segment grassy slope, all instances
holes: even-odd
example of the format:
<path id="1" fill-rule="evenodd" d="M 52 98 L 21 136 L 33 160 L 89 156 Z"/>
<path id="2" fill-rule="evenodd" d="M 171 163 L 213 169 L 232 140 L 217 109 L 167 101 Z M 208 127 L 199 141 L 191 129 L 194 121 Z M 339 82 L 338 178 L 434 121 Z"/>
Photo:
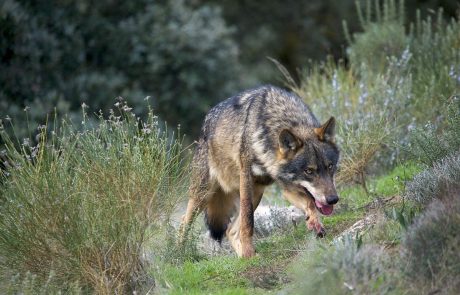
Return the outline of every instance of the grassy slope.
<path id="1" fill-rule="evenodd" d="M 164 264 L 159 282 L 163 293 L 179 294 L 262 294 L 268 291 L 275 291 L 284 287 L 290 280 L 286 270 L 299 254 L 303 252 L 308 240 L 313 239 L 313 234 L 306 230 L 305 226 L 301 225 L 286 233 L 276 233 L 268 238 L 256 240 L 256 249 L 258 256 L 248 260 L 239 259 L 233 255 L 217 256 L 194 261 L 189 261 L 181 265 Z M 366 215 L 369 210 L 367 205 L 371 203 L 377 198 L 386 198 L 399 195 L 404 188 L 404 182 L 409 179 L 420 170 L 417 166 L 410 164 L 404 164 L 398 166 L 388 174 L 369 181 L 368 185 L 371 195 L 367 196 L 362 187 L 358 186 L 347 187 L 340 191 L 341 204 L 337 206 L 336 212 L 333 216 L 323 218 L 323 222 L 328 232 L 328 236 L 323 242 L 328 243 L 345 229 Z M 375 237 L 384 240 L 392 240 L 391 232 L 384 232 L 383 236 Z"/>

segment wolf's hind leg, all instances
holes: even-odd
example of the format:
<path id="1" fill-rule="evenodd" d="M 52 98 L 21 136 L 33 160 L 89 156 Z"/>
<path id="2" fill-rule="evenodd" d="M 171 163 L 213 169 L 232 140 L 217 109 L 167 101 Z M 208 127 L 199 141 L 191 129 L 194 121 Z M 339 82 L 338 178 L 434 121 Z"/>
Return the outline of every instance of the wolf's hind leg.
<path id="1" fill-rule="evenodd" d="M 189 198 L 186 211 L 182 218 L 181 224 L 179 228 L 179 242 L 183 243 L 187 237 L 188 233 L 193 222 L 196 216 L 197 216 L 202 212 L 205 207 L 207 201 L 210 194 L 210 186 L 207 179 L 203 177 L 198 184 L 192 184 L 189 190 Z"/>
<path id="2" fill-rule="evenodd" d="M 210 231 L 210 234 L 212 238 L 220 242 L 227 228 L 229 223 L 232 216 L 235 212 L 237 207 L 236 208 L 235 200 L 237 199 L 237 195 L 234 193 L 226 193 L 219 187 L 215 192 L 209 199 L 206 206 L 205 215 L 205 221 L 207 226 Z"/>
<path id="3" fill-rule="evenodd" d="M 226 232 L 226 235 L 232 246 L 236 251 L 238 256 L 240 257 L 244 256 L 240 233 L 241 229 L 241 214 L 238 214 L 234 221 L 231 223 Z M 263 195 L 264 190 L 265 186 L 258 185 L 254 187 L 252 203 L 253 207 L 253 211 L 255 211 L 259 204 Z M 253 247 L 251 238 L 251 246 Z M 251 237 L 252 239 L 252 232 Z"/>
<path id="4" fill-rule="evenodd" d="M 195 217 L 201 213 L 204 207 L 205 203 L 203 198 L 195 197 L 191 197 L 188 202 L 186 212 L 182 217 L 182 220 L 179 229 L 179 244 L 183 244 L 186 239 L 187 239 L 188 233 L 193 222 L 195 218 Z"/>
<path id="5" fill-rule="evenodd" d="M 200 140 L 196 149 L 191 165 L 192 169 L 191 178 L 191 183 L 189 189 L 189 199 L 185 213 L 182 217 L 182 221 L 179 230 L 179 243 L 183 244 L 187 236 L 191 226 L 196 216 L 202 212 L 205 206 L 212 189 L 213 185 L 210 183 L 209 170 L 207 159 L 208 150 L 206 144 L 203 140 Z"/>

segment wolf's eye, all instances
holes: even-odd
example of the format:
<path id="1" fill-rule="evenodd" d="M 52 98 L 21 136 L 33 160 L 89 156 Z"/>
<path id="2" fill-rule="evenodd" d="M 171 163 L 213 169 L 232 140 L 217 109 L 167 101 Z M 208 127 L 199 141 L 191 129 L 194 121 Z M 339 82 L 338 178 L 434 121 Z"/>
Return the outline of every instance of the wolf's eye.
<path id="1" fill-rule="evenodd" d="M 313 174 L 313 169 L 309 168 L 308 167 L 305 171 L 306 174 L 309 175 Z"/>

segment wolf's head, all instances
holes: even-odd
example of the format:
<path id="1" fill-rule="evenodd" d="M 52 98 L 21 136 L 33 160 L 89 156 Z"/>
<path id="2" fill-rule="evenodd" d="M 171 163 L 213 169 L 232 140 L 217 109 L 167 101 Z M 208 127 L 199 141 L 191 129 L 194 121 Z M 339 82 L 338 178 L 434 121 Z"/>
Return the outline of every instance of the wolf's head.
<path id="1" fill-rule="evenodd" d="M 332 117 L 319 128 L 315 128 L 307 135 L 302 137 L 296 134 L 294 130 L 285 129 L 280 132 L 279 137 L 279 147 L 278 158 L 280 162 L 277 179 L 283 187 L 291 191 L 296 191 L 314 199 L 317 208 L 323 215 L 330 215 L 333 210 L 333 205 L 337 203 L 339 199 L 335 187 L 333 178 L 337 168 L 337 164 L 339 157 L 339 152 L 337 147 L 334 143 L 334 139 L 335 119 Z"/>

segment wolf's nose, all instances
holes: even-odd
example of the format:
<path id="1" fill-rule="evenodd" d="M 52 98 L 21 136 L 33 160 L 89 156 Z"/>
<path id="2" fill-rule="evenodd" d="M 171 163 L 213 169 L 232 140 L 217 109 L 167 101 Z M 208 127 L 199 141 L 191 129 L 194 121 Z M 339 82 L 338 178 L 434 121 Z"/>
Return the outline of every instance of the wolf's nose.
<path id="1" fill-rule="evenodd" d="M 333 205 L 337 203 L 339 199 L 338 196 L 334 195 L 326 197 L 326 201 L 328 205 Z"/>

